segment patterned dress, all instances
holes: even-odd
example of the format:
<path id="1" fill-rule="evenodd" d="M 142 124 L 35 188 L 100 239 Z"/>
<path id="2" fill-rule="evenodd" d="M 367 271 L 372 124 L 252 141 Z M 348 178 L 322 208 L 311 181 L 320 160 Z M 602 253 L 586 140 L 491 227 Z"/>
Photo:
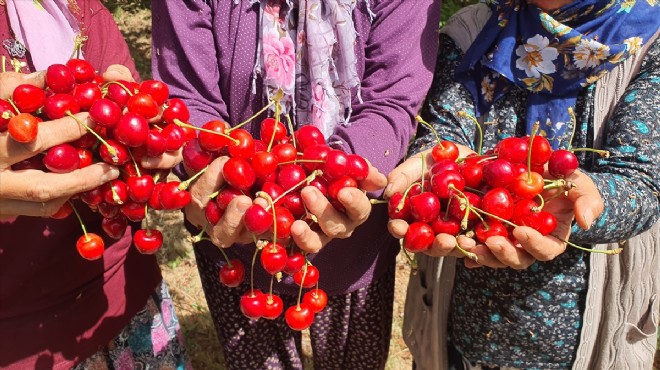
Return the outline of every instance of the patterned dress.
<path id="1" fill-rule="evenodd" d="M 449 336 L 454 347 L 474 365 L 531 369 L 570 369 L 578 344 L 587 286 L 589 257 L 569 247 L 566 252 L 550 262 L 536 262 L 528 270 L 478 268 L 468 269 L 458 262 L 449 320 Z M 646 56 L 640 73 L 631 83 L 607 125 L 604 146 L 612 155 L 606 159 L 576 151 L 581 167 L 597 186 L 605 205 L 605 211 L 587 232 L 573 226 L 572 241 L 583 245 L 624 240 L 651 227 L 660 215 L 658 198 L 660 179 L 660 149 L 660 96 L 656 93 L 660 87 L 660 41 L 656 41 Z M 473 101 L 467 90 L 453 79 L 454 72 L 462 57 L 462 52 L 447 35 L 441 35 L 435 78 L 422 114 L 435 128 L 442 138 L 475 148 L 476 128 L 467 118 L 457 116 L 459 111 L 473 112 Z M 484 133 L 484 150 L 491 149 L 502 138 L 525 135 L 526 90 L 512 86 L 511 91 L 496 103 L 485 118 Z M 573 142 L 573 148 L 591 147 L 593 140 L 594 85 L 589 85 L 579 95 L 575 109 L 577 125 Z M 421 126 L 410 152 L 415 153 L 432 145 L 434 135 Z M 569 121 L 565 130 L 570 133 L 574 126 Z"/>

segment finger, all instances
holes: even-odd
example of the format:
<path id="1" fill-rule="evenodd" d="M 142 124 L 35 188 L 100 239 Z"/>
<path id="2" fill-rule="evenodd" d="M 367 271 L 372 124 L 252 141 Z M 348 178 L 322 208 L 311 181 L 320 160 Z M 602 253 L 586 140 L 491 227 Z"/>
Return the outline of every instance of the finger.
<path id="1" fill-rule="evenodd" d="M 430 154 L 430 150 L 427 150 L 408 159 L 398 166 L 387 176 L 388 184 L 385 189 L 384 196 L 387 198 L 391 197 L 394 193 L 403 192 L 413 183 L 421 179 L 422 173 L 422 165 L 421 156 L 426 154 L 427 163 L 432 162 L 432 158 Z"/>
<path id="2" fill-rule="evenodd" d="M 61 197 L 49 201 L 41 202 L 36 202 L 11 199 L 4 199 L 0 200 L 0 219 L 9 217 L 22 216 L 48 217 L 56 213 L 69 198 L 70 197 Z"/>
<path id="3" fill-rule="evenodd" d="M 316 253 L 322 249 L 322 248 L 329 239 L 317 232 L 313 231 L 305 221 L 297 220 L 291 225 L 291 236 L 297 246 L 304 251 L 308 253 Z"/>
<path id="4" fill-rule="evenodd" d="M 209 200 L 209 196 L 221 187 L 224 183 L 224 178 L 222 175 L 222 169 L 228 158 L 226 157 L 220 157 L 212 162 L 207 169 L 205 173 L 200 176 L 195 182 L 193 182 L 189 189 L 192 197 L 192 202 L 201 209 L 204 207 Z"/>
<path id="5" fill-rule="evenodd" d="M 387 180 L 386 176 L 381 173 L 374 167 L 370 165 L 369 168 L 369 173 L 366 179 L 362 180 L 360 183 L 360 188 L 369 191 L 376 191 L 384 188 L 387 184 Z"/>
<path id="6" fill-rule="evenodd" d="M 317 188 L 309 186 L 304 188 L 301 192 L 301 196 L 309 212 L 317 217 L 318 224 L 323 232 L 330 238 L 345 238 L 349 236 L 353 228 L 353 222 L 332 206 L 325 196 L 323 196 Z"/>
<path id="7" fill-rule="evenodd" d="M 32 157 L 36 154 L 44 151 L 56 145 L 69 142 L 74 141 L 86 134 L 87 130 L 74 119 L 70 117 L 65 117 L 57 120 L 40 122 L 36 139 L 28 143 L 19 143 L 12 139 L 5 133 L 0 135 L 0 148 L 6 148 L 6 151 L 0 150 L 0 163 L 14 164 L 28 158 Z M 86 124 L 91 128 L 95 126 L 94 122 L 90 119 L 88 113 L 81 113 L 74 115 L 77 119 Z"/>
<path id="8" fill-rule="evenodd" d="M 595 220 L 601 215 L 604 210 L 604 204 L 601 196 L 595 184 L 589 177 L 578 169 L 565 180 L 573 183 L 575 187 L 568 191 L 568 199 L 573 202 L 575 218 L 578 225 L 585 230 L 589 229 Z"/>
<path id="9" fill-rule="evenodd" d="M 504 264 L 514 269 L 525 269 L 535 262 L 534 257 L 521 248 L 516 248 L 507 238 L 500 236 L 494 236 L 487 239 L 485 243 L 486 245 L 497 259 Z"/>
<path id="10" fill-rule="evenodd" d="M 566 244 L 552 235 L 544 236 L 537 231 L 529 227 L 518 227 L 513 230 L 513 235 L 518 241 L 521 247 L 537 260 L 544 261 L 548 261 L 552 260 L 561 254 L 566 250 Z"/>
<path id="11" fill-rule="evenodd" d="M 171 152 L 167 152 L 157 157 L 143 157 L 141 161 L 141 165 L 145 168 L 150 169 L 169 169 L 174 167 L 180 163 L 183 160 L 182 155 L 182 149 Z"/>
<path id="12" fill-rule="evenodd" d="M 370 215 L 372 206 L 366 194 L 356 188 L 344 188 L 339 191 L 338 195 L 338 199 L 345 209 L 345 213 L 355 226 L 359 225 L 365 222 Z"/>
<path id="13" fill-rule="evenodd" d="M 121 172 L 116 167 L 103 163 L 97 163 L 65 174 L 49 173 L 37 170 L 8 171 L 2 172 L 2 181 L 0 181 L 0 198 L 5 198 L 38 202 L 46 202 L 61 197 L 67 197 L 96 188 L 104 183 L 117 178 Z"/>
<path id="14" fill-rule="evenodd" d="M 45 88 L 45 71 L 40 71 L 29 74 L 26 74 L 14 72 L 5 72 L 0 75 L 0 99 L 7 99 L 11 97 L 15 88 L 20 85 L 25 84 L 33 85 L 41 88 Z"/>
<path id="15" fill-rule="evenodd" d="M 243 216 L 248 208 L 252 205 L 252 199 L 246 196 L 242 195 L 233 199 L 229 204 L 218 224 L 214 225 L 211 229 L 207 231 L 212 242 L 217 246 L 223 248 L 229 247 L 239 240 L 243 240 L 241 237 L 244 232 Z"/>
<path id="16" fill-rule="evenodd" d="M 108 67 L 102 76 L 105 81 L 119 81 L 121 80 L 126 81 L 133 82 L 134 80 L 130 71 L 126 66 L 121 65 L 117 64 L 113 64 Z"/>
<path id="17" fill-rule="evenodd" d="M 430 248 L 426 251 L 424 253 L 430 256 L 435 257 L 441 257 L 446 256 L 452 254 L 455 250 L 456 244 L 456 239 L 453 235 L 441 233 L 436 236 Z M 463 256 L 457 249 L 456 251 L 458 254 L 454 256 L 460 257 Z"/>
<path id="18" fill-rule="evenodd" d="M 493 268 L 504 268 L 508 267 L 497 258 L 486 245 L 480 244 L 469 250 L 477 256 L 476 266 L 473 260 L 467 259 L 468 258 L 463 259 L 466 267 L 471 268 L 482 266 Z"/>
<path id="19" fill-rule="evenodd" d="M 409 226 L 407 222 L 403 220 L 399 219 L 391 219 L 388 223 L 388 229 L 390 233 L 393 236 L 398 239 L 400 239 L 404 237 L 407 231 Z"/>

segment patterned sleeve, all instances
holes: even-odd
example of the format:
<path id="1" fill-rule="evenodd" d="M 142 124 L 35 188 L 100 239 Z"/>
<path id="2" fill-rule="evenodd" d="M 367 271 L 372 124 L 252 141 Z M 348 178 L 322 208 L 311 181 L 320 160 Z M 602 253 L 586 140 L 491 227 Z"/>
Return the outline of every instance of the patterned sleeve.
<path id="1" fill-rule="evenodd" d="M 605 211 L 587 232 L 575 227 L 572 240 L 582 243 L 600 243 L 621 241 L 636 235 L 650 228 L 660 216 L 660 203 L 658 198 L 660 189 L 660 110 L 660 40 L 651 47 L 646 56 L 640 73 L 629 85 L 606 127 L 604 150 L 609 150 L 611 154 L 610 158 L 598 160 L 594 167 L 587 175 L 592 178 L 604 200 Z"/>
<path id="2" fill-rule="evenodd" d="M 463 53 L 449 36 L 441 33 L 434 78 L 421 114 L 424 119 L 433 126 L 441 139 L 455 142 L 474 149 L 474 139 L 476 132 L 476 126 L 467 119 L 458 117 L 458 112 L 463 111 L 473 114 L 473 100 L 463 85 L 453 80 L 455 71 L 460 63 Z M 423 150 L 431 145 L 435 139 L 434 134 L 423 125 L 418 125 L 416 137 L 409 150 L 409 154 L 413 154 Z"/>

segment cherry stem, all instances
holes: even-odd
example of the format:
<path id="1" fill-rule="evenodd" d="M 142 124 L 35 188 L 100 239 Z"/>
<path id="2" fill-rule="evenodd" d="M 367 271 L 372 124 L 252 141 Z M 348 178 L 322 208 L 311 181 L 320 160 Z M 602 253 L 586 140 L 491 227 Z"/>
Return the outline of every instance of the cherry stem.
<path id="1" fill-rule="evenodd" d="M 537 207 L 533 207 L 533 210 L 537 212 L 542 210 L 543 209 L 545 205 L 545 201 L 544 197 L 540 194 L 537 194 L 536 197 L 539 198 L 540 202 L 540 203 Z"/>
<path id="2" fill-rule="evenodd" d="M 478 257 L 475 253 L 467 251 L 460 246 L 456 240 L 455 244 L 455 248 L 457 249 L 468 258 L 473 261 L 479 264 Z"/>
<path id="3" fill-rule="evenodd" d="M 291 134 L 292 142 L 294 147 L 297 151 L 297 142 L 295 137 L 293 124 L 289 114 L 286 114 L 285 117 L 287 121 L 287 124 L 289 128 Z"/>
<path id="4" fill-rule="evenodd" d="M 477 217 L 478 217 L 484 226 L 486 231 L 487 231 L 491 228 L 490 227 L 483 217 L 471 207 L 470 206 L 470 211 Z"/>
<path id="5" fill-rule="evenodd" d="M 131 150 L 128 150 L 130 156 L 133 164 L 134 164 L 138 177 L 142 177 L 140 169 L 133 155 Z"/>
<path id="6" fill-rule="evenodd" d="M 486 193 L 480 190 L 468 187 L 465 187 L 465 190 L 467 190 L 471 192 L 484 195 Z"/>
<path id="7" fill-rule="evenodd" d="M 267 147 L 267 152 L 271 152 L 272 146 L 274 142 L 275 135 L 277 131 L 277 128 L 280 122 L 280 107 L 279 100 L 275 100 L 277 104 L 275 106 L 275 126 L 272 133 L 269 143 Z"/>
<path id="8" fill-rule="evenodd" d="M 134 94 L 135 93 L 128 88 L 128 87 L 121 83 L 116 81 L 110 81 L 103 85 L 103 90 L 106 90 L 106 95 L 108 86 L 114 84 L 119 86 L 125 91 L 130 95 L 128 96 L 133 96 Z"/>
<path id="9" fill-rule="evenodd" d="M 425 121 L 421 116 L 417 115 L 416 114 L 415 118 L 417 122 L 423 125 L 429 129 L 434 135 L 437 143 L 440 147 L 444 149 L 444 148 L 441 143 L 441 141 L 437 133 L 437 132 L 432 125 Z"/>
<path id="10" fill-rule="evenodd" d="M 21 114 L 21 112 L 15 104 L 11 98 L 6 100 L 8 101 L 6 102 L 10 102 L 9 103 L 14 109 L 17 113 L 17 114 Z"/>
<path id="11" fill-rule="evenodd" d="M 66 202 L 68 202 L 76 216 L 79 222 L 85 237 L 85 240 L 88 241 L 89 239 L 87 231 L 82 219 L 79 213 L 72 202 L 70 200 Z"/>
<path id="12" fill-rule="evenodd" d="M 277 221 L 275 209 L 274 204 L 274 202 L 272 198 L 268 193 L 262 191 L 258 191 L 255 195 L 259 197 L 261 197 L 267 200 L 269 204 L 268 208 L 272 209 L 273 225 L 273 247 L 275 246 L 274 245 L 277 241 Z"/>
<path id="13" fill-rule="evenodd" d="M 299 293 L 298 296 L 296 309 L 300 311 L 300 306 L 302 294 L 303 285 L 304 285 L 308 269 L 308 262 L 307 260 L 303 267 L 303 272 L 301 282 L 299 289 Z"/>
<path id="14" fill-rule="evenodd" d="M 569 107 L 568 109 L 568 113 L 570 117 L 573 127 L 569 142 L 568 143 L 567 148 L 568 150 L 572 150 L 572 145 L 574 137 L 576 130 L 577 122 L 576 117 L 574 113 L 573 107 Z"/>
<path id="15" fill-rule="evenodd" d="M 177 188 L 180 190 L 187 190 L 191 183 L 197 179 L 201 176 L 208 170 L 209 166 L 207 165 L 206 167 L 188 179 L 180 183 Z"/>
<path id="16" fill-rule="evenodd" d="M 503 218 L 495 215 L 491 213 L 487 212 L 475 207 L 470 208 L 477 212 L 482 214 L 500 221 L 510 226 L 515 228 L 520 227 L 510 221 Z"/>
<path id="17" fill-rule="evenodd" d="M 314 170 L 311 174 L 289 189 L 284 192 L 279 196 L 273 200 L 272 204 L 276 203 L 285 196 L 294 191 L 303 184 L 308 183 L 312 181 L 318 176 L 322 175 L 323 172 L 320 170 Z M 266 209 L 267 212 L 271 207 L 271 204 L 269 204 L 269 205 Z"/>
<path id="18" fill-rule="evenodd" d="M 403 252 L 411 268 L 411 274 L 416 275 L 416 274 L 418 270 L 418 266 L 416 260 L 412 257 L 410 255 L 403 245 L 403 239 L 399 239 L 401 249 Z"/>
<path id="19" fill-rule="evenodd" d="M 421 192 L 424 192 L 424 187 L 425 183 L 424 179 L 425 179 L 426 165 L 426 156 L 424 155 L 421 156 L 422 166 L 421 187 Z"/>
<path id="20" fill-rule="evenodd" d="M 255 244 L 255 251 L 252 258 L 251 267 L 250 287 L 250 290 L 253 295 L 254 293 L 254 268 L 256 260 L 257 255 L 260 249 Z"/>
<path id="21" fill-rule="evenodd" d="M 145 220 L 146 230 L 149 231 L 151 230 L 151 226 L 149 220 L 148 206 L 145 202 Z"/>
<path id="22" fill-rule="evenodd" d="M 370 203 L 373 205 L 384 204 L 390 203 L 386 200 L 376 199 L 370 199 Z"/>
<path id="23" fill-rule="evenodd" d="M 267 297 L 267 302 L 268 304 L 272 304 L 273 302 L 273 284 L 275 277 L 275 275 L 271 275 L 270 285 L 268 299 Z"/>
<path id="24" fill-rule="evenodd" d="M 228 268 L 233 268 L 233 264 L 231 262 L 229 258 L 224 250 L 224 248 L 218 247 L 219 250 L 223 256 L 224 259 L 226 260 Z"/>
<path id="25" fill-rule="evenodd" d="M 575 148 L 570 150 L 573 152 L 580 151 L 597 153 L 598 154 L 602 157 L 605 158 L 609 158 L 610 156 L 610 152 L 606 150 L 602 150 L 591 148 Z"/>
<path id="26" fill-rule="evenodd" d="M 108 144 L 100 135 L 79 119 L 68 110 L 65 114 L 70 117 L 74 119 L 78 124 L 84 128 L 90 133 L 96 137 L 106 148 L 111 156 L 111 159 L 115 162 L 119 160 L 116 149 Z"/>
<path id="27" fill-rule="evenodd" d="M 76 58 L 80 58 L 81 53 L 83 44 L 88 40 L 88 36 L 82 36 L 81 32 L 77 33 L 74 39 L 74 49 L 70 58 L 68 59 L 73 59 L 75 55 Z"/>
<path id="28" fill-rule="evenodd" d="M 398 204 L 396 208 L 397 213 L 398 212 L 402 210 L 405 205 L 405 201 L 409 192 L 415 185 L 420 184 L 417 182 L 413 182 L 404 192 L 402 198 Z"/>
<path id="29" fill-rule="evenodd" d="M 624 250 L 621 248 L 619 248 L 604 250 L 593 249 L 582 247 L 571 242 L 560 238 L 555 235 L 551 235 L 560 241 L 565 243 L 570 246 L 579 250 L 592 253 L 599 253 L 609 255 L 614 255 L 619 254 Z"/>
<path id="30" fill-rule="evenodd" d="M 530 141 L 527 156 L 527 184 L 531 184 L 532 180 L 531 175 L 531 157 L 534 139 L 539 128 L 539 123 L 538 121 L 534 123 L 530 137 Z"/>
<path id="31" fill-rule="evenodd" d="M 267 110 L 274 104 L 282 98 L 284 94 L 282 90 L 278 90 L 273 100 L 269 102 L 270 103 L 257 112 L 252 116 L 246 120 L 231 128 L 230 128 L 225 132 L 229 133 L 236 129 L 237 129 L 241 127 L 250 122 L 258 116 L 260 115 Z"/>
<path id="32" fill-rule="evenodd" d="M 205 239 L 203 236 L 207 229 L 209 225 L 209 223 L 207 223 L 199 233 L 194 236 L 192 236 L 188 238 L 192 243 L 196 243 L 200 241 Z M 209 241 L 211 240 L 207 238 Z"/>
<path id="33" fill-rule="evenodd" d="M 236 145 L 237 145 L 241 142 L 239 140 L 232 137 L 225 133 L 221 133 L 219 132 L 188 124 L 178 119 L 174 119 L 174 124 L 179 127 L 187 128 L 216 135 L 221 136 L 231 141 Z M 229 130 L 224 131 L 229 133 Z"/>
<path id="34" fill-rule="evenodd" d="M 477 154 L 480 155 L 482 154 L 483 144 L 483 133 L 481 125 L 477 119 L 473 115 L 468 113 L 465 111 L 459 111 L 457 113 L 459 117 L 465 117 L 469 119 L 475 124 L 477 129 L 479 133 L 479 142 L 478 147 Z"/>

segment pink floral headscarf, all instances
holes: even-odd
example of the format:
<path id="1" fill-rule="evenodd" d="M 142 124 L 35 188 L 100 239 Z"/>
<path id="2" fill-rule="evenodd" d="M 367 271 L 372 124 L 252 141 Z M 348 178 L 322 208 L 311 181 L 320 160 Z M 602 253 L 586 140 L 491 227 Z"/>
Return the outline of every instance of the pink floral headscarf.
<path id="1" fill-rule="evenodd" d="M 352 17 L 357 0 L 265 0 L 260 2 L 261 8 L 261 50 L 255 66 L 255 73 L 263 76 L 265 94 L 271 99 L 280 88 L 286 94 L 282 100 L 283 112 L 295 112 L 294 120 L 300 125 L 312 124 L 319 128 L 327 138 L 332 134 L 337 124 L 347 125 L 351 114 L 351 89 L 356 88 L 358 96 L 360 79 L 356 71 L 356 58 L 355 49 L 356 33 Z"/>

